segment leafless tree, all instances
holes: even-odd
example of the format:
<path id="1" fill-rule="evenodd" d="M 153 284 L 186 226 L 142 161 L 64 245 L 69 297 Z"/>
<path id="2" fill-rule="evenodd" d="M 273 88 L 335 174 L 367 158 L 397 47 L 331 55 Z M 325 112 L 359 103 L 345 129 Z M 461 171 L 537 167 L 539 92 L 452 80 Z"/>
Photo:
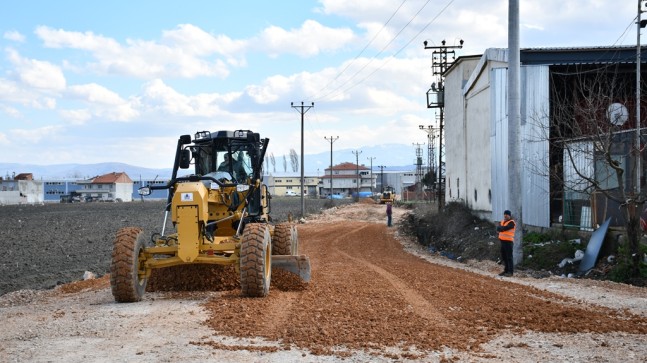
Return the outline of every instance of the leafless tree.
<path id="1" fill-rule="evenodd" d="M 286 155 L 283 155 L 283 164 L 284 172 L 287 172 L 287 168 L 288 162 L 287 164 L 287 159 Z"/>
<path id="2" fill-rule="evenodd" d="M 269 156 L 271 164 L 272 164 L 273 172 L 276 173 L 276 163 L 275 158 L 273 153 L 270 153 L 270 156 Z"/>
<path id="3" fill-rule="evenodd" d="M 290 161 L 292 169 L 293 172 L 297 172 L 299 169 L 299 164 L 298 155 L 294 149 L 290 149 Z"/>
<path id="4" fill-rule="evenodd" d="M 549 170 L 552 193 L 561 193 L 562 200 L 579 200 L 594 207 L 597 201 L 619 206 L 626 233 L 627 254 L 620 256 L 629 267 L 629 276 L 639 277 L 642 257 L 640 250 L 641 227 L 640 220 L 647 194 L 637 181 L 644 183 L 645 152 L 640 147 L 642 135 L 637 136 L 635 104 L 635 68 L 616 65 L 610 66 L 570 66 L 551 72 L 550 113 L 539 117 L 550 121 L 543 126 L 544 139 L 549 140 L 550 149 L 548 161 L 550 166 L 542 169 Z"/>

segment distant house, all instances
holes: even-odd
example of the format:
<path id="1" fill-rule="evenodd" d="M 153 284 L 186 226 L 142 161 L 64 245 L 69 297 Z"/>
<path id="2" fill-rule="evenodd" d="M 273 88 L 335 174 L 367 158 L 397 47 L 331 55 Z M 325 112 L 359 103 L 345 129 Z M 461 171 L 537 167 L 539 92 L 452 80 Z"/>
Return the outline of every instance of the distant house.
<path id="1" fill-rule="evenodd" d="M 33 174 L 31 173 L 20 173 L 14 177 L 14 180 L 18 180 L 29 181 L 33 180 Z"/>
<path id="2" fill-rule="evenodd" d="M 340 194 L 343 196 L 351 196 L 355 193 L 360 192 L 370 192 L 375 190 L 377 175 L 371 172 L 371 169 L 363 165 L 359 165 L 349 162 L 345 162 L 325 169 L 325 174 L 322 178 L 322 186 L 321 194 L 326 196 L 331 194 Z M 332 191 L 331 188 L 331 180 L 332 182 Z"/>
<path id="3" fill-rule="evenodd" d="M 132 201 L 133 186 L 133 182 L 125 172 L 113 172 L 105 175 L 98 176 L 92 179 L 76 182 L 82 188 L 76 191 L 81 195 L 81 199 L 87 201 L 123 201 L 128 202 Z"/>

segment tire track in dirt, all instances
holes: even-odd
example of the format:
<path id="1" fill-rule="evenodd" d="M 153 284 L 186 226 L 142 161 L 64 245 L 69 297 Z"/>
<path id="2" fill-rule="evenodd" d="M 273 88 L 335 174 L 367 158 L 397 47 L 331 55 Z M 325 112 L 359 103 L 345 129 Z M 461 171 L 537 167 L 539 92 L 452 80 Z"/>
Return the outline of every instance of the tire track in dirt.
<path id="1" fill-rule="evenodd" d="M 372 263 L 364 257 L 355 257 L 341 250 L 340 246 L 342 245 L 341 240 L 352 236 L 358 234 L 367 229 L 376 229 L 381 230 L 386 228 L 375 224 L 365 224 L 356 227 L 344 234 L 335 238 L 331 242 L 333 247 L 337 247 L 335 251 L 358 265 L 362 265 L 375 272 L 391 284 L 407 303 L 411 305 L 415 314 L 422 318 L 434 323 L 438 328 L 447 329 L 451 328 L 442 314 L 426 299 L 409 286 L 406 282 L 395 275 L 390 273 L 386 270 Z"/>
<path id="2" fill-rule="evenodd" d="M 328 223 L 313 223 L 298 226 L 302 253 L 310 257 L 312 268 L 312 281 L 307 288 L 294 292 L 276 288 L 275 280 L 269 297 L 264 299 L 244 299 L 230 292 L 224 309 L 221 301 L 213 300 L 208 306 L 214 317 L 209 323 L 218 333 L 241 337 L 262 337 L 270 341 L 277 341 L 285 350 L 294 345 L 317 354 L 336 354 L 343 357 L 357 348 L 381 356 L 390 357 L 396 348 L 395 359 L 424 357 L 424 352 L 451 350 L 478 352 L 482 345 L 505 333 L 520 334 L 527 331 L 547 333 L 610 332 L 647 333 L 647 319 L 622 312 L 588 305 L 576 306 L 575 300 L 498 278 L 480 275 L 456 268 L 432 264 L 407 252 L 384 224 L 363 221 L 350 217 Z M 366 215 L 372 206 L 366 206 L 359 212 Z M 375 214 L 383 209 L 373 208 Z"/>

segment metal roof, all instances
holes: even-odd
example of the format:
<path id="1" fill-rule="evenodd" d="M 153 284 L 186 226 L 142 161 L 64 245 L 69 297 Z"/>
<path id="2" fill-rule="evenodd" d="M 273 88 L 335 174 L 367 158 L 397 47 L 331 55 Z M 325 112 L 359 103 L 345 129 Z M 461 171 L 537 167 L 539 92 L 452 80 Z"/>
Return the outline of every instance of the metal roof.
<path id="1" fill-rule="evenodd" d="M 578 64 L 593 64 L 618 63 L 635 64 L 636 60 L 637 50 L 637 46 L 583 46 L 579 47 L 554 47 L 520 48 L 520 60 L 522 65 L 555 65 Z M 483 63 L 492 60 L 507 62 L 507 48 L 489 48 L 480 56 Z M 445 73 L 447 73 L 460 61 L 476 57 L 477 55 L 459 56 L 456 61 Z M 641 63 L 647 63 L 647 46 L 641 46 Z"/>
<path id="2" fill-rule="evenodd" d="M 589 64 L 612 63 L 636 63 L 637 47 L 625 46 L 595 46 L 593 47 L 562 47 L 540 48 L 522 48 L 520 51 L 520 58 L 522 65 L 548 65 L 571 64 Z M 641 63 L 645 63 L 647 54 L 647 49 L 641 47 Z"/>

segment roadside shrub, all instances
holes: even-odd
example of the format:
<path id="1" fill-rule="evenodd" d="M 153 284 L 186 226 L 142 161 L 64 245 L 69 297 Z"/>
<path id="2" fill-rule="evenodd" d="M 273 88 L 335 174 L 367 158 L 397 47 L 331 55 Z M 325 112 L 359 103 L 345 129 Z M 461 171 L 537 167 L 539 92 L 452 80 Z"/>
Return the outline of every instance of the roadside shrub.
<path id="1" fill-rule="evenodd" d="M 641 259 L 639 266 L 638 275 L 634 274 L 632 268 L 632 260 L 634 256 L 631 255 L 630 250 L 627 243 L 625 242 L 620 244 L 617 255 L 616 264 L 612 269 L 609 276 L 612 281 L 619 282 L 628 283 L 639 286 L 647 286 L 647 264 L 645 261 L 644 257 L 647 253 L 647 246 L 643 245 L 640 246 L 640 254 L 636 257 Z"/>
<path id="2" fill-rule="evenodd" d="M 524 259 L 520 265 L 520 267 L 536 270 L 554 270 L 561 261 L 565 258 L 573 258 L 577 249 L 585 251 L 586 245 L 579 239 L 575 239 L 576 235 L 565 230 L 561 231 L 550 231 L 546 233 L 529 232 L 524 234 L 523 243 L 523 253 Z"/>
<path id="3" fill-rule="evenodd" d="M 407 214 L 401 226 L 403 233 L 415 236 L 419 244 L 426 246 L 430 251 L 437 252 L 449 258 L 461 260 L 474 259 L 486 259 L 495 260 L 499 254 L 499 247 L 495 240 L 496 236 L 494 225 L 490 222 L 474 215 L 465 205 L 455 202 L 448 203 L 439 213 L 436 205 L 432 203 L 423 203 L 415 204 L 411 212 Z"/>

